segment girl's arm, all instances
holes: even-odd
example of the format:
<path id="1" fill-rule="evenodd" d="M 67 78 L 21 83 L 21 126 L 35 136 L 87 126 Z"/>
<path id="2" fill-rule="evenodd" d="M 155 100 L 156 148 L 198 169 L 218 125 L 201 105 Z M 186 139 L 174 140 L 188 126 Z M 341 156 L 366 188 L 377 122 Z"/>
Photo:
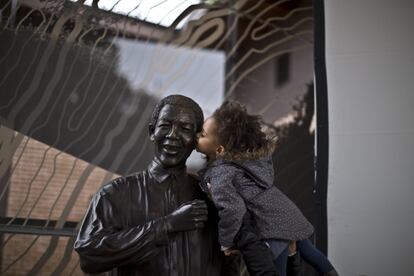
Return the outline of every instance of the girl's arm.
<path id="1" fill-rule="evenodd" d="M 219 221 L 218 225 L 219 229 L 219 241 L 222 246 L 229 248 L 234 245 L 234 239 L 242 224 L 243 218 L 246 212 L 245 204 L 242 198 L 233 184 L 235 173 L 234 168 L 227 166 L 220 166 L 213 169 L 210 179 L 211 189 L 211 195 L 219 214 Z"/>

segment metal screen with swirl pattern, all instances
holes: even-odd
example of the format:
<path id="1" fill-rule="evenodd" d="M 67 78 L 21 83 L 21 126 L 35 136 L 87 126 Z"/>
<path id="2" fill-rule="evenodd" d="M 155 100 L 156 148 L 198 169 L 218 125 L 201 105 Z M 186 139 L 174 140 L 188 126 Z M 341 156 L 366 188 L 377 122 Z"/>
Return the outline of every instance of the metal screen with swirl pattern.
<path id="1" fill-rule="evenodd" d="M 72 251 L 77 229 L 92 196 L 101 185 L 118 176 L 145 169 L 152 156 L 152 146 L 148 138 L 148 122 L 153 108 L 159 99 L 169 94 L 182 93 L 198 101 L 207 116 L 225 99 L 235 99 L 247 105 L 249 111 L 262 115 L 269 129 L 279 135 L 279 146 L 274 155 L 277 174 L 276 184 L 296 202 L 309 219 L 313 221 L 314 157 L 313 58 L 313 16 L 312 1 L 229 0 L 191 1 L 162 0 L 144 1 L 69 1 L 12 0 L 0 2 L 0 27 L 0 267 L 2 275 L 84 275 L 79 267 L 78 256 Z M 189 167 L 197 168 L 199 159 L 192 157 Z"/>

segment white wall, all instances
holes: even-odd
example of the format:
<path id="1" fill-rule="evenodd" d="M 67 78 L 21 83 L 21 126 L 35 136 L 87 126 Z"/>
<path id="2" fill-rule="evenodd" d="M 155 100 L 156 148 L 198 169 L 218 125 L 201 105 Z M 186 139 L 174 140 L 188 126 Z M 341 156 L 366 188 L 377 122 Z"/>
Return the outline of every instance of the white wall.
<path id="1" fill-rule="evenodd" d="M 143 88 L 152 95 L 161 98 L 171 94 L 181 94 L 190 97 L 200 104 L 207 117 L 223 102 L 224 94 L 225 56 L 224 52 L 196 48 L 180 47 L 176 47 L 168 45 L 134 41 L 119 38 L 116 42 L 119 52 L 118 71 L 124 75 L 134 89 Z"/>
<path id="2" fill-rule="evenodd" d="M 325 0 L 326 56 L 327 68 L 330 150 L 328 189 L 328 252 L 340 275 L 367 275 L 371 276 L 390 275 L 414 275 L 414 120 L 414 1 L 356 0 Z"/>

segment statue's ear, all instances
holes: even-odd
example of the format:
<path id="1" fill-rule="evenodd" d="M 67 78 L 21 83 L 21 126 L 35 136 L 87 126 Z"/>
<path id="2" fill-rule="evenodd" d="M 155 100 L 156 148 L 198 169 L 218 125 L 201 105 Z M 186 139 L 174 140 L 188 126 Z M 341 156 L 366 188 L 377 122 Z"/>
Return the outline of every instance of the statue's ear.
<path id="1" fill-rule="evenodd" d="M 153 142 L 154 140 L 154 136 L 155 126 L 152 124 L 150 124 L 148 125 L 149 129 L 150 140 Z"/>

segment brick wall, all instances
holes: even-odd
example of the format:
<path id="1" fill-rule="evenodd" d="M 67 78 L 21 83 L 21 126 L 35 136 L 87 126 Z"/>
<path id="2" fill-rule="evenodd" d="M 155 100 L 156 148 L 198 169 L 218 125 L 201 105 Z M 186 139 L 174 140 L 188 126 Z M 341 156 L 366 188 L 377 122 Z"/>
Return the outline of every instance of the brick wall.
<path id="1" fill-rule="evenodd" d="M 35 140 L 26 137 L 20 144 L 13 157 L 7 203 L 6 216 L 12 217 L 59 220 L 72 194 L 76 185 L 84 185 L 71 210 L 66 220 L 76 222 L 81 221 L 92 196 L 103 183 L 117 176 L 95 166 L 84 183 L 80 183 L 80 177 L 87 172 L 87 168 L 90 164 Z M 1 269 L 4 275 L 26 275 L 40 259 L 47 250 L 53 252 L 40 271 L 40 275 L 49 275 L 57 268 L 63 257 L 66 248 L 72 249 L 72 242 L 68 246 L 69 237 L 53 238 L 49 236 L 21 235 L 3 234 Z M 79 268 L 77 254 L 72 251 L 70 259 L 63 271 L 63 275 L 83 275 Z"/>

